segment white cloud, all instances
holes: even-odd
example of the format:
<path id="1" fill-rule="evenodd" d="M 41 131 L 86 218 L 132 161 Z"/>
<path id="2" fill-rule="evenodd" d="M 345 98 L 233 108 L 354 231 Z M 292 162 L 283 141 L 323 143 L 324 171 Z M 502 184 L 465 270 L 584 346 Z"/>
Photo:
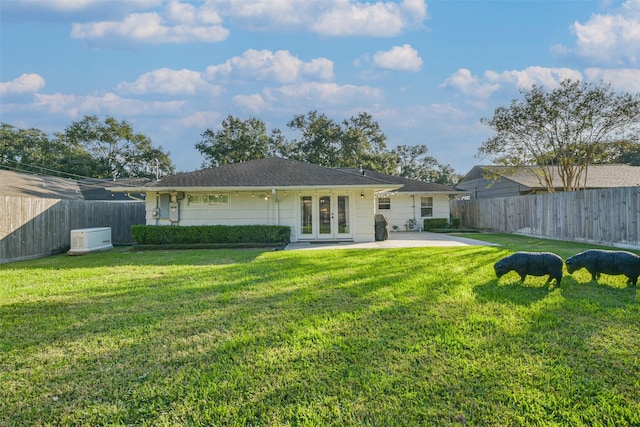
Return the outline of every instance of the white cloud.
<path id="1" fill-rule="evenodd" d="M 473 75 L 469 69 L 460 69 L 446 80 L 440 87 L 453 89 L 469 97 L 481 100 L 486 100 L 497 91 L 505 87 L 513 87 L 519 89 L 529 90 L 534 85 L 542 86 L 547 89 L 552 89 L 559 87 L 559 83 L 563 80 L 567 79 L 576 80 L 582 80 L 582 74 L 578 71 L 567 68 L 551 68 L 532 66 L 522 70 L 512 70 L 501 72 L 492 71 L 490 70 L 485 72 L 481 78 Z"/>
<path id="2" fill-rule="evenodd" d="M 529 89 L 534 85 L 542 86 L 551 89 L 559 87 L 559 82 L 566 79 L 577 80 L 582 80 L 582 74 L 578 71 L 567 68 L 551 68 L 535 66 L 531 66 L 523 70 L 512 70 L 499 73 L 492 71 L 485 72 L 485 76 L 487 80 L 498 83 L 506 83 L 514 85 L 519 89 Z"/>
<path id="3" fill-rule="evenodd" d="M 220 120 L 221 114 L 215 111 L 199 111 L 201 112 L 196 112 L 186 117 L 180 118 L 174 122 L 181 127 L 188 128 L 194 128 L 201 129 L 205 128 L 210 127 L 212 123 L 216 123 Z"/>
<path id="4" fill-rule="evenodd" d="M 343 0 L 326 2 L 329 9 L 322 12 L 315 21 L 311 27 L 315 31 L 321 34 L 336 36 L 376 36 L 383 37 L 399 35 L 406 28 L 422 23 L 426 17 L 427 6 L 423 0 L 406 0 L 400 3 L 390 2 L 363 3 Z"/>
<path id="5" fill-rule="evenodd" d="M 256 113 L 269 109 L 269 105 L 260 94 L 255 94 L 251 95 L 238 95 L 233 98 L 233 103 L 241 107 Z"/>
<path id="6" fill-rule="evenodd" d="M 105 43 L 126 40 L 141 43 L 149 43 L 153 44 L 166 43 L 203 42 L 218 42 L 226 39 L 230 32 L 222 26 L 222 18 L 205 4 L 198 8 L 190 4 L 181 3 L 177 1 L 171 1 L 162 12 L 134 13 L 127 16 L 122 21 L 105 21 L 73 24 L 71 34 L 73 38 L 91 41 L 101 41 Z"/>
<path id="7" fill-rule="evenodd" d="M 585 74 L 588 80 L 596 83 L 602 81 L 606 83 L 610 83 L 613 88 L 619 91 L 630 92 L 640 92 L 640 69 L 609 69 L 589 68 L 585 70 Z"/>
<path id="8" fill-rule="evenodd" d="M 158 5 L 156 0 L 147 0 L 143 2 L 126 2 L 133 10 L 136 6 L 140 13 L 130 13 L 120 19 L 73 23 L 71 37 L 95 44 L 110 45 L 126 41 L 138 43 L 151 43 L 218 42 L 226 39 L 230 31 L 223 27 L 223 18 L 252 31 L 309 31 L 324 35 L 337 36 L 367 36 L 382 37 L 397 36 L 408 29 L 420 27 L 428 15 L 425 0 L 405 0 L 401 1 L 381 0 L 377 1 L 337 0 L 315 1 L 285 0 L 208 0 L 202 3 L 171 0 L 160 9 L 150 9 Z M 97 0 L 70 0 L 69 4 L 61 0 L 56 0 L 55 4 L 79 10 L 98 5 L 103 9 L 108 2 Z M 118 6 L 120 12 L 125 12 L 124 8 Z"/>
<path id="9" fill-rule="evenodd" d="M 483 82 L 477 77 L 472 75 L 470 70 L 466 69 L 458 69 L 455 73 L 445 80 L 446 81 L 439 86 L 442 88 L 452 88 L 466 95 L 478 98 L 485 99 L 489 97 L 494 92 L 500 88 L 499 84 Z"/>
<path id="10" fill-rule="evenodd" d="M 396 46 L 388 51 L 379 51 L 374 55 L 373 60 L 378 67 L 387 69 L 403 71 L 409 71 L 416 72 L 420 70 L 423 63 L 422 59 L 418 56 L 418 52 L 408 44 L 404 44 L 403 46 Z"/>
<path id="11" fill-rule="evenodd" d="M 401 2 L 384 0 L 374 2 L 349 0 L 302 1 L 298 0 L 251 0 L 237 1 L 232 0 L 215 2 L 220 6 L 224 5 L 225 12 L 221 12 L 234 22 L 254 31 L 276 30 L 301 31 L 309 31 L 332 36 L 394 36 L 409 28 L 421 25 L 427 15 L 427 7 L 424 0 L 405 0 Z"/>
<path id="12" fill-rule="evenodd" d="M 306 77 L 318 78 L 326 81 L 333 77 L 333 62 L 325 58 L 316 58 L 309 62 L 305 62 L 292 55 L 287 51 L 278 51 L 274 53 L 268 50 L 259 50 L 249 49 L 240 56 L 233 57 L 223 64 L 207 67 L 206 72 L 207 77 L 211 79 L 224 78 L 263 80 L 270 80 L 280 83 L 289 83 L 299 81 Z"/>
<path id="13" fill-rule="evenodd" d="M 380 89 L 367 86 L 344 85 L 340 85 L 333 83 L 327 83 L 309 82 L 295 85 L 287 85 L 276 88 L 265 88 L 263 91 L 264 96 L 269 102 L 286 105 L 290 103 L 302 102 L 306 105 L 333 105 L 352 104 L 354 100 L 375 100 L 381 98 L 382 94 Z"/>
<path id="14" fill-rule="evenodd" d="M 0 95 L 15 94 L 34 93 L 36 92 L 45 86 L 45 80 L 40 75 L 32 73 L 28 74 L 25 73 L 9 82 L 0 82 Z"/>
<path id="15" fill-rule="evenodd" d="M 204 92 L 213 95 L 218 95 L 222 93 L 223 88 L 219 86 L 210 84 L 202 79 L 201 73 L 185 69 L 181 70 L 174 70 L 166 68 L 162 68 L 142 75 L 132 83 L 124 82 L 120 83 L 117 88 L 123 92 L 137 94 L 160 94 L 175 95 L 182 94 L 193 95 Z"/>
<path id="16" fill-rule="evenodd" d="M 636 65 L 640 63 L 640 0 L 628 0 L 618 9 L 609 14 L 595 14 L 584 24 L 575 21 L 571 28 L 576 37 L 576 45 L 573 51 L 580 56 L 604 64 L 622 65 L 620 64 Z"/>
<path id="17" fill-rule="evenodd" d="M 113 93 L 107 93 L 103 95 L 78 96 L 71 94 L 66 94 L 56 93 L 54 94 L 36 94 L 36 103 L 32 104 L 35 109 L 42 110 L 49 113 L 60 114 L 66 117 L 75 118 L 87 114 L 105 114 L 117 116 L 134 116 L 164 114 L 176 114 L 184 103 L 183 101 L 151 102 L 128 98 L 123 98 Z"/>

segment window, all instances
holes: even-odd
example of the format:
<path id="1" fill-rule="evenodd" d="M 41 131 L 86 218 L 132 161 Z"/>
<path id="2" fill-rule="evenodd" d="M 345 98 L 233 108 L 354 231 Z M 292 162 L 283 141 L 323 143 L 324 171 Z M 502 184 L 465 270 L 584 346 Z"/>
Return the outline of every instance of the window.
<path id="1" fill-rule="evenodd" d="M 432 217 L 433 215 L 433 197 L 421 197 L 421 217 Z"/>
<path id="2" fill-rule="evenodd" d="M 190 194 L 188 197 L 189 205 L 228 205 L 229 198 L 228 194 Z"/>
<path id="3" fill-rule="evenodd" d="M 378 200 L 378 210 L 390 210 L 391 208 L 391 201 L 390 197 L 379 197 Z"/>

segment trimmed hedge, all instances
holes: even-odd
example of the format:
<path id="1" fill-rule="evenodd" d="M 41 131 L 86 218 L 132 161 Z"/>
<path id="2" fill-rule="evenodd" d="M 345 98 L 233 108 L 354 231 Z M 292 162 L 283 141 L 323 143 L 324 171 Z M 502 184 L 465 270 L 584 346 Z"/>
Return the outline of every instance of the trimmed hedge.
<path id="1" fill-rule="evenodd" d="M 433 229 L 446 228 L 447 226 L 447 219 L 445 218 L 427 218 L 423 220 L 423 227 L 424 231 L 429 231 Z"/>
<path id="2" fill-rule="evenodd" d="M 163 226 L 133 225 L 131 230 L 134 241 L 139 245 L 189 245 L 218 244 L 238 245 L 245 244 L 289 244 L 292 229 L 287 226 L 254 225 L 234 226 L 216 225 L 208 226 Z"/>

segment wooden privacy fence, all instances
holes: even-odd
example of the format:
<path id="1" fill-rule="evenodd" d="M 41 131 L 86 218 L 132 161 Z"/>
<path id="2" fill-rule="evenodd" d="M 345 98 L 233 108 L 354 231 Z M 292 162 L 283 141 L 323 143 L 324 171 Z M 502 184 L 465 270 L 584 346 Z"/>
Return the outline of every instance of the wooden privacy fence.
<path id="1" fill-rule="evenodd" d="M 451 216 L 460 218 L 462 227 L 511 233 L 516 232 L 535 236 L 567 240 L 582 241 L 620 246 L 640 246 L 640 187 L 627 187 L 605 189 L 550 193 L 531 195 L 472 200 L 455 200 L 451 202 Z"/>
<path id="2" fill-rule="evenodd" d="M 33 258 L 67 251 L 70 247 L 70 231 L 76 229 L 98 227 L 112 227 L 112 243 L 117 244 L 128 244 L 133 242 L 131 234 L 131 224 L 145 224 L 145 204 L 138 202 L 126 202 L 67 200 L 5 196 L 0 196 L 0 263 Z"/>

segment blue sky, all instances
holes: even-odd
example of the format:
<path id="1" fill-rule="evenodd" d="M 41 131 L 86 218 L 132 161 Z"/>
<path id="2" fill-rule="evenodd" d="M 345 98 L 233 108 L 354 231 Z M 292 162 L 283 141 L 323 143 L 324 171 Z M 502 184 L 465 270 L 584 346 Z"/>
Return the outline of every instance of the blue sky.
<path id="1" fill-rule="evenodd" d="M 194 147 L 206 129 L 218 129 L 222 120 L 230 114 L 243 119 L 255 117 L 293 137 L 286 125 L 296 115 L 316 110 L 339 122 L 363 111 L 371 114 L 388 137 L 387 146 L 425 144 L 440 163 L 451 165 L 460 175 L 488 160 L 475 158 L 479 145 L 493 133 L 480 124 L 480 118 L 492 116 L 495 108 L 520 97 L 519 91 L 537 84 L 551 89 L 565 78 L 610 82 L 617 91 L 640 92 L 640 0 L 612 1 L 551 1 L 297 0 L 118 1 L 110 0 L 3 0 L 0 4 L 0 121 L 22 128 L 34 127 L 50 133 L 58 132 L 88 114 L 126 120 L 169 153 L 179 172 L 199 169 L 204 159 Z"/>

